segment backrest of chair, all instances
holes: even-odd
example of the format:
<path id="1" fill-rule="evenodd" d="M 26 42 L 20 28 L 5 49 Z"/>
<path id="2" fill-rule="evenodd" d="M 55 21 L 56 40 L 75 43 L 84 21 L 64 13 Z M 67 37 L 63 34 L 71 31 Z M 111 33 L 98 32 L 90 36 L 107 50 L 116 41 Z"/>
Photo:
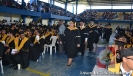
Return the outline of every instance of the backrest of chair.
<path id="1" fill-rule="evenodd" d="M 52 46 L 55 46 L 57 40 L 57 36 L 53 36 L 51 37 L 52 41 Z"/>

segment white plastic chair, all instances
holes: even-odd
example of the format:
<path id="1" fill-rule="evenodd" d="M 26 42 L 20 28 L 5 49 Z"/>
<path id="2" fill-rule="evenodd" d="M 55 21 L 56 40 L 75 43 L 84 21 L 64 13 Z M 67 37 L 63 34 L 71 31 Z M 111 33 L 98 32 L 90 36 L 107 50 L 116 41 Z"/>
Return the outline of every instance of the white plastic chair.
<path id="1" fill-rule="evenodd" d="M 2 75 L 4 73 L 3 70 L 2 60 L 0 60 L 1 70 Z"/>
<path id="2" fill-rule="evenodd" d="M 53 36 L 49 39 L 53 41 L 52 42 L 50 45 L 45 44 L 44 47 L 44 53 L 43 51 L 44 55 L 46 50 L 48 51 L 49 46 L 50 48 L 50 55 L 52 55 L 52 47 L 54 47 L 55 48 L 55 52 L 56 54 L 56 45 L 55 45 L 57 40 L 57 36 Z"/>

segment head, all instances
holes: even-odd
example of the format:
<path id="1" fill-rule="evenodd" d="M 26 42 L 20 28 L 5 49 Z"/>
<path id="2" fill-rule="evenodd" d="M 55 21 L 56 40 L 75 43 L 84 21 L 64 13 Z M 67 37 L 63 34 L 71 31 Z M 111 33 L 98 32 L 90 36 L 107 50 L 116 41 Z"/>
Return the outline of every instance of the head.
<path id="1" fill-rule="evenodd" d="M 94 23 L 94 21 L 91 20 L 90 23 L 92 26 Z"/>
<path id="2" fill-rule="evenodd" d="M 83 26 L 84 25 L 84 21 L 82 19 L 80 22 L 80 26 Z"/>
<path id="3" fill-rule="evenodd" d="M 115 37 L 117 41 L 118 41 L 122 42 L 127 43 L 127 39 L 125 34 L 121 34 L 119 35 L 118 35 Z"/>
<path id="4" fill-rule="evenodd" d="M 62 25 L 63 24 L 63 20 L 59 20 L 58 24 L 59 22 L 59 25 Z"/>
<path id="5" fill-rule="evenodd" d="M 120 50 L 120 55 L 122 59 L 123 68 L 127 71 L 133 70 L 133 48 L 130 48 L 126 49 Z"/>
<path id="6" fill-rule="evenodd" d="M 6 34 L 6 30 L 4 29 L 2 29 L 1 33 L 4 34 Z"/>
<path id="7" fill-rule="evenodd" d="M 20 33 L 19 34 L 21 39 L 24 39 L 25 37 L 24 31 L 20 31 Z"/>
<path id="8" fill-rule="evenodd" d="M 69 26 L 71 27 L 75 27 L 76 20 L 73 18 L 69 21 Z"/>

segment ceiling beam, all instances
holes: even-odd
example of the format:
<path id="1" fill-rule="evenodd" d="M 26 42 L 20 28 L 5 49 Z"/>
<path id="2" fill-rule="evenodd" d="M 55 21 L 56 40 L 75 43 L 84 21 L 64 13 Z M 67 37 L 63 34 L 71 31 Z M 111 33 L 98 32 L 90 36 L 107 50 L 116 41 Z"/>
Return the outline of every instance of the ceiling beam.
<path id="1" fill-rule="evenodd" d="M 73 1 L 68 1 L 68 3 L 77 1 L 75 0 L 71 0 Z"/>
<path id="2" fill-rule="evenodd" d="M 92 6 L 91 5 L 91 4 L 89 0 L 87 0 L 88 5 Z"/>

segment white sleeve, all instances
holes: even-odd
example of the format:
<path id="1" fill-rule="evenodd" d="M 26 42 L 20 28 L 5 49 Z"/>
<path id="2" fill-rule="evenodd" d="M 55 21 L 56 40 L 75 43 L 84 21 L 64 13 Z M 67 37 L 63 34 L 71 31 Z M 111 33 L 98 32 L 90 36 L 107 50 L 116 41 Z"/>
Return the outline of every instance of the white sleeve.
<path id="1" fill-rule="evenodd" d="M 41 38 L 37 35 L 36 38 L 37 41 Z"/>
<path id="2" fill-rule="evenodd" d="M 89 38 L 85 38 L 85 41 L 89 40 L 87 39 Z"/>

